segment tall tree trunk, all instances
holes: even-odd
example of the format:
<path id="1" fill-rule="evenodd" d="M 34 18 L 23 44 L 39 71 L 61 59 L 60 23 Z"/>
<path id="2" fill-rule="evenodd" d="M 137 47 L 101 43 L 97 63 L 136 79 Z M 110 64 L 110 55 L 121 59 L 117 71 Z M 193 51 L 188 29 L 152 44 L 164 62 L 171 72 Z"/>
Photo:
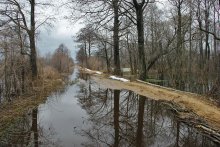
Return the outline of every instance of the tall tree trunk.
<path id="1" fill-rule="evenodd" d="M 105 41 L 104 45 L 104 49 L 106 61 L 107 71 L 109 74 L 111 70 L 110 67 L 110 63 L 108 55 L 107 47 L 107 43 Z"/>
<path id="2" fill-rule="evenodd" d="M 146 72 L 147 74 L 146 69 L 146 62 L 145 58 L 144 43 L 144 29 L 143 12 L 143 8 L 145 1 L 146 0 L 142 0 L 142 3 L 139 4 L 137 1 L 138 0 L 133 0 L 134 6 L 135 6 L 136 14 L 137 24 L 138 40 L 138 58 L 139 56 L 138 62 L 139 78 L 141 80 L 146 80 L 147 77 Z"/>
<path id="3" fill-rule="evenodd" d="M 131 75 L 135 74 L 134 73 L 133 63 L 132 58 L 132 53 L 130 48 L 128 47 L 129 58 L 130 68 Z"/>
<path id="4" fill-rule="evenodd" d="M 203 34 L 201 30 L 199 34 L 200 34 L 200 39 L 199 44 L 200 52 L 199 50 L 200 54 L 200 59 L 199 64 L 200 70 L 202 70 L 204 66 L 204 62 L 203 49 Z"/>
<path id="5" fill-rule="evenodd" d="M 133 58 L 133 66 L 134 70 L 133 68 L 134 72 L 134 75 L 137 75 L 137 61 L 138 63 L 137 58 L 137 54 L 134 54 L 132 60 Z M 133 43 L 132 45 L 132 49 L 135 50 L 136 49 L 136 43 Z M 137 51 L 135 51 L 135 52 L 136 52 Z"/>
<path id="6" fill-rule="evenodd" d="M 181 68 L 182 70 L 182 15 L 181 10 L 182 6 L 180 5 L 182 5 L 180 1 L 178 1 L 178 6 L 177 4 L 178 13 L 177 11 L 178 16 L 177 33 L 177 42 L 176 53 L 177 59 L 175 67 L 176 65 L 176 69 L 175 73 L 176 71 L 175 75 L 176 73 L 175 84 L 176 88 L 177 88 L 181 89 L 182 79 L 182 75 L 183 77 L 182 73 Z"/>
<path id="7" fill-rule="evenodd" d="M 214 64 L 215 69 L 218 69 L 217 58 L 217 40 L 218 39 L 214 38 L 214 46 L 213 44 L 214 50 L 214 63 L 215 65 Z M 214 34 L 217 34 L 217 30 L 216 19 L 216 14 L 214 9 L 214 25 L 213 23 L 214 27 Z"/>
<path id="8" fill-rule="evenodd" d="M 200 57 L 199 66 L 201 71 L 201 73 L 204 66 L 204 62 L 203 47 L 203 33 L 200 29 L 199 34 L 199 39 L 200 37 L 199 43 L 199 47 Z M 202 28 L 203 26 L 202 27 L 201 14 L 201 2 L 198 2 L 198 9 L 197 7 L 198 11 L 198 17 L 197 15 L 198 19 L 199 27 Z"/>
<path id="9" fill-rule="evenodd" d="M 22 81 L 21 80 L 22 86 L 22 94 L 26 93 L 25 92 L 25 67 L 23 65 L 22 67 L 21 71 L 22 69 L 21 74 L 21 79 Z"/>
<path id="10" fill-rule="evenodd" d="M 131 75 L 135 74 L 134 73 L 133 66 L 132 57 L 132 53 L 130 48 L 129 39 L 129 33 L 127 32 L 126 36 L 127 48 L 129 56 L 129 60 Z"/>
<path id="11" fill-rule="evenodd" d="M 4 63 L 5 67 L 4 68 L 4 81 L 5 79 L 4 83 L 5 81 L 4 85 L 5 91 L 4 96 L 7 101 L 10 101 L 9 96 L 10 90 L 9 79 L 8 74 L 9 76 L 8 69 L 8 50 L 6 45 L 5 47 L 5 56 Z"/>
<path id="12" fill-rule="evenodd" d="M 89 35 L 88 43 L 89 47 L 88 46 L 89 52 L 89 59 L 91 56 L 91 39 Z"/>
<path id="13" fill-rule="evenodd" d="M 205 44 L 206 42 L 205 49 L 205 59 L 209 61 L 210 57 L 210 53 L 209 38 L 209 32 L 208 34 L 209 30 L 209 24 L 210 26 L 209 19 L 209 2 L 206 0 L 205 1 L 205 30 L 208 31 L 204 34 L 206 34 L 205 37 L 205 41 L 206 39 Z"/>
<path id="14" fill-rule="evenodd" d="M 190 0 L 190 22 L 189 26 L 190 24 L 189 28 L 190 26 L 189 31 L 189 42 L 190 40 L 189 45 L 189 54 L 188 69 L 188 83 L 190 86 L 190 84 L 192 80 L 192 20 L 193 22 L 192 17 L 192 10 L 193 12 L 192 8 L 193 10 L 192 5 L 192 0 Z"/>
<path id="15" fill-rule="evenodd" d="M 86 68 L 88 68 L 88 62 L 87 49 L 87 44 L 88 43 L 84 42 L 84 50 L 85 56 L 86 60 L 85 58 L 86 62 Z"/>
<path id="16" fill-rule="evenodd" d="M 31 28 L 28 34 L 29 36 L 30 44 L 30 48 L 31 52 L 30 57 L 31 66 L 32 76 L 33 79 L 37 78 L 38 73 L 37 68 L 37 56 L 36 52 L 35 37 L 35 0 L 30 0 L 31 10 Z"/>
<path id="17" fill-rule="evenodd" d="M 113 0 L 114 17 L 114 26 L 113 30 L 114 30 L 113 34 L 114 48 L 114 74 L 117 75 L 122 75 L 121 70 L 120 63 L 119 48 L 119 24 L 120 26 L 119 21 L 119 0 Z"/>
<path id="18" fill-rule="evenodd" d="M 218 55 L 218 73 L 217 71 L 218 75 L 217 80 L 219 84 L 219 88 L 220 86 L 220 52 Z M 219 89 L 219 91 L 220 91 L 220 90 Z"/>

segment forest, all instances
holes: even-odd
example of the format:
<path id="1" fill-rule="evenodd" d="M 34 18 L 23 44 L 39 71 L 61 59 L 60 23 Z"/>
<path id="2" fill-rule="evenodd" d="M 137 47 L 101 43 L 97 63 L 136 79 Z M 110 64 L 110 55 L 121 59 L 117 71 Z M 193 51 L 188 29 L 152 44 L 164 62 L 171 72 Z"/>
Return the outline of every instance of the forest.
<path id="1" fill-rule="evenodd" d="M 45 0 L 0 0 L 0 146 L 112 146 L 116 147 L 125 146 L 200 146 L 204 147 L 209 146 L 217 147 L 220 143 L 220 61 L 220 0 L 59 0 L 55 1 Z M 67 35 L 60 30 L 59 37 L 50 34 L 50 38 L 60 38 L 60 43 L 56 48 L 52 47 L 59 41 L 53 41 L 49 47 L 50 39 L 41 41 L 41 34 L 56 30 L 58 26 L 58 20 L 65 27 L 78 32 L 71 34 L 71 40 L 74 45 L 69 48 L 69 44 L 62 42 L 68 40 Z M 47 48 L 41 53 L 43 44 Z"/>
<path id="2" fill-rule="evenodd" d="M 80 65 L 92 69 L 101 70 L 118 75 L 122 75 L 124 67 L 128 74 L 145 81 L 149 80 L 156 82 L 161 81 L 167 86 L 183 90 L 204 94 L 208 94 L 216 98 L 219 94 L 220 73 L 219 44 L 219 26 L 220 5 L 218 0 L 170 0 L 163 2 L 144 0 L 140 2 L 136 0 L 132 1 L 127 0 L 123 1 L 118 0 L 108 1 L 100 1 L 76 0 L 65 4 L 71 13 L 68 19 L 79 20 L 83 19 L 84 27 L 74 36 L 74 40 L 78 43 L 79 50 L 76 57 Z M 35 14 L 36 1 L 25 2 L 13 0 L 3 0 L 1 3 L 1 60 L 1 85 L 5 90 L 0 92 L 7 96 L 24 92 L 25 82 L 25 78 L 34 79 L 39 75 L 40 69 L 37 57 L 36 40 L 39 27 L 45 23 L 49 23 L 50 18 L 46 18 L 40 22 L 36 21 Z M 52 4 L 44 2 L 37 4 L 41 7 L 52 7 Z M 25 9 L 27 4 L 30 9 Z M 27 11 L 31 13 L 26 14 Z M 28 73 L 26 77 L 25 73 Z"/>
<path id="3" fill-rule="evenodd" d="M 129 1 L 112 0 L 114 1 L 94 1 L 80 0 L 75 2 L 72 8 L 80 12 L 80 16 L 74 18 L 79 19 L 86 16 L 85 27 L 80 30 L 76 36 L 76 40 L 79 44 L 80 50 L 78 51 L 77 58 L 80 64 L 92 69 L 102 69 L 109 73 L 110 72 L 119 75 L 123 75 L 123 68 L 128 68 L 130 74 L 142 80 L 153 79 L 157 79 L 165 82 L 167 86 L 179 89 L 198 93 L 202 94 L 207 93 L 215 97 L 219 94 L 219 67 L 220 63 L 219 56 L 219 25 L 220 5 L 218 0 L 182 0 L 154 1 L 144 0 L 140 1 L 136 0 Z"/>

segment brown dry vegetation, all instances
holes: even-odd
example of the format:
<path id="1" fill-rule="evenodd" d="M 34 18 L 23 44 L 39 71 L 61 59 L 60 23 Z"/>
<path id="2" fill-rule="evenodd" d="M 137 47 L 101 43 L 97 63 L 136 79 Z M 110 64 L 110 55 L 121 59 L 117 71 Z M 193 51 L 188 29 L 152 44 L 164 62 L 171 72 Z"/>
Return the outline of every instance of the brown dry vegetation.
<path id="1" fill-rule="evenodd" d="M 99 70 L 100 68 L 101 66 L 102 68 L 102 64 L 100 60 L 94 57 L 89 57 L 88 60 L 88 68 L 94 70 Z"/>
<path id="2" fill-rule="evenodd" d="M 41 78 L 36 81 L 32 83 L 33 85 L 32 93 L 28 94 L 18 97 L 11 102 L 3 103 L 0 107 L 0 137 L 4 132 L 4 131 L 9 125 L 20 117 L 31 109 L 33 109 L 46 100 L 47 96 L 51 94 L 53 92 L 63 87 L 64 83 L 59 74 L 55 69 L 50 68 L 46 67 L 43 71 L 44 71 Z"/>
<path id="3" fill-rule="evenodd" d="M 208 125 L 209 126 L 215 130 L 220 130 L 220 108 L 213 102 L 208 98 L 204 96 L 191 93 L 187 92 L 179 91 L 174 89 L 168 88 L 163 87 L 148 83 L 141 83 L 137 81 L 131 82 L 122 82 L 114 80 L 108 79 L 108 75 L 96 75 L 91 78 L 94 80 L 98 83 L 107 88 L 116 89 L 120 89 L 118 90 L 124 89 L 133 91 L 138 94 L 141 95 L 145 96 L 152 99 L 159 100 L 168 101 L 176 104 L 182 107 L 180 108 L 186 110 L 188 110 L 187 111 L 197 115 L 202 119 L 206 121 Z M 184 116 L 184 115 L 180 116 L 188 119 L 189 115 Z"/>
<path id="4" fill-rule="evenodd" d="M 59 79 L 60 77 L 60 75 L 56 69 L 50 66 L 46 66 L 45 68 L 44 66 L 43 73 L 43 77 L 47 79 Z"/>

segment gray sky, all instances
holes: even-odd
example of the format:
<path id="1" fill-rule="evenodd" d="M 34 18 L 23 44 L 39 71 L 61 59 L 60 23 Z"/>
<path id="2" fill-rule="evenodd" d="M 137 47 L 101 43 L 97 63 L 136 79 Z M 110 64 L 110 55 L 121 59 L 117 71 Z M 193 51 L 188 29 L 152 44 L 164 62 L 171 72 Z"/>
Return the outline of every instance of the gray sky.
<path id="1" fill-rule="evenodd" d="M 53 52 L 56 48 L 57 49 L 60 44 L 63 43 L 70 49 L 72 57 L 75 57 L 75 54 L 77 50 L 76 42 L 75 44 L 72 37 L 79 31 L 79 30 L 82 26 L 82 25 L 78 23 L 73 25 L 71 25 L 68 21 L 64 19 L 59 19 L 61 20 L 57 20 L 52 29 L 51 27 L 49 31 L 45 29 L 41 30 L 40 34 L 38 38 L 37 45 L 38 50 L 40 54 L 40 55 L 44 55 L 49 52 Z"/>
<path id="2" fill-rule="evenodd" d="M 57 6 L 53 8 L 51 8 L 51 7 L 45 11 L 44 16 L 43 15 L 42 13 L 42 16 L 39 16 L 40 18 L 43 16 L 43 17 L 47 16 L 52 15 L 54 18 L 55 16 L 55 22 L 52 23 L 53 27 L 45 26 L 40 27 L 38 31 L 40 31 L 40 33 L 37 40 L 37 46 L 39 54 L 42 56 L 46 55 L 46 53 L 51 52 L 51 53 L 58 48 L 58 46 L 62 43 L 66 45 L 71 52 L 72 57 L 76 57 L 75 56 L 77 49 L 78 51 L 76 43 L 74 43 L 73 38 L 76 34 L 83 26 L 80 22 L 71 23 L 70 21 L 64 18 L 64 17 L 69 15 L 70 11 L 70 9 L 67 9 L 64 5 L 63 7 L 59 7 L 60 4 L 62 4 L 55 1 L 55 2 L 52 3 Z M 62 0 L 62 3 L 66 3 L 64 2 L 68 0 Z"/>

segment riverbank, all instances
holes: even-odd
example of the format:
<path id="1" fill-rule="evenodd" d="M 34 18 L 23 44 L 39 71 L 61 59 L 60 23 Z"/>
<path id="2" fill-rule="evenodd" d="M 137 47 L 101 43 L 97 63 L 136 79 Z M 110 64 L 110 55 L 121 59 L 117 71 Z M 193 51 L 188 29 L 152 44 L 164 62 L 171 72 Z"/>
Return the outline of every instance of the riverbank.
<path id="1" fill-rule="evenodd" d="M 20 117 L 21 117 L 30 110 L 34 109 L 35 108 L 40 104 L 46 101 L 48 96 L 52 93 L 58 90 L 63 88 L 65 85 L 64 79 L 66 76 L 67 78 L 67 74 L 61 76 L 64 78 L 51 78 L 41 79 L 40 79 L 35 83 L 39 83 L 34 87 L 32 92 L 29 94 L 24 95 L 16 98 L 11 102 L 4 103 L 0 105 L 0 137 L 4 132 L 4 130 Z"/>
<path id="2" fill-rule="evenodd" d="M 184 120 L 188 120 L 189 122 L 194 123 L 195 127 L 200 128 L 202 127 L 204 130 L 204 127 L 212 128 L 212 131 L 220 132 L 220 109 L 217 105 L 217 104 L 212 101 L 207 97 L 200 95 L 192 93 L 177 90 L 169 88 L 163 87 L 148 83 L 147 82 L 143 83 L 139 81 L 128 82 L 124 82 L 111 79 L 109 79 L 109 75 L 103 74 L 96 74 L 96 72 L 81 69 L 82 71 L 93 75 L 92 78 L 95 81 L 106 88 L 122 90 L 123 89 L 130 90 L 140 95 L 142 95 L 152 99 L 157 100 L 168 102 L 170 102 L 168 104 L 172 110 L 173 109 L 176 113 L 178 113 L 180 119 Z"/>

